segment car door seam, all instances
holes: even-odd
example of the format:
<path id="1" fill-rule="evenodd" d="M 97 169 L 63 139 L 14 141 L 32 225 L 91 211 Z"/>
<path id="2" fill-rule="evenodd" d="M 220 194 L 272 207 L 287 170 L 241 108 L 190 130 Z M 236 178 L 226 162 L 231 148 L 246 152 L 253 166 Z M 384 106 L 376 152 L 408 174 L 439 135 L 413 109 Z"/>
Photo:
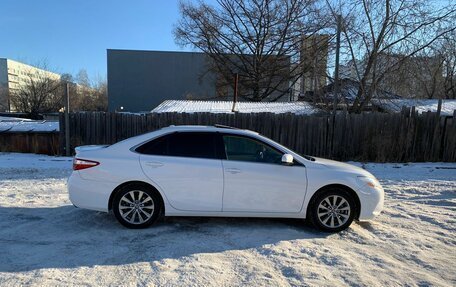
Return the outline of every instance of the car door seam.
<path id="1" fill-rule="evenodd" d="M 222 182 L 223 180 L 222 189 L 222 199 L 221 212 L 224 212 L 224 201 L 225 185 L 225 168 L 223 162 L 223 161 L 221 158 L 220 160 L 222 168 Z"/>
<path id="2" fill-rule="evenodd" d="M 140 167 L 142 172 L 146 179 L 152 183 L 151 185 L 156 188 L 159 193 L 164 197 L 169 205 L 174 209 L 176 209 L 168 198 L 165 191 L 164 190 L 160 185 L 151 178 L 148 176 L 143 167 L 142 162 L 142 157 L 145 155 L 141 154 L 140 154 L 138 158 L 139 164 Z M 165 207 L 165 211 L 166 213 L 166 209 Z"/>

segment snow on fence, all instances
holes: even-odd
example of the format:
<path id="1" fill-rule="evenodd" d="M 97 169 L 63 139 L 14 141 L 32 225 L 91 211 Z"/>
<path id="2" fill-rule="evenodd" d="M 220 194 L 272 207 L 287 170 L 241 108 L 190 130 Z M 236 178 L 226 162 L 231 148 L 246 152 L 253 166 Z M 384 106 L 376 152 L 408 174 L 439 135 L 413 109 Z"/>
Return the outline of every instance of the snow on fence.
<path id="1" fill-rule="evenodd" d="M 387 162 L 430 161 L 456 161 L 456 123 L 455 116 L 441 117 L 439 113 L 419 113 L 409 109 L 405 109 L 400 113 L 391 114 L 379 113 L 347 114 L 343 113 L 336 115 L 306 115 L 259 113 L 254 114 L 240 113 L 234 114 L 212 113 L 157 113 L 139 114 L 95 112 L 70 114 L 70 123 L 71 149 L 79 145 L 98 144 L 112 144 L 126 138 L 171 125 L 208 125 L 221 124 L 246 129 L 254 130 L 287 146 L 299 153 L 342 160 L 350 160 Z M 60 133 L 61 153 L 64 153 L 64 138 L 63 115 L 60 116 Z"/>

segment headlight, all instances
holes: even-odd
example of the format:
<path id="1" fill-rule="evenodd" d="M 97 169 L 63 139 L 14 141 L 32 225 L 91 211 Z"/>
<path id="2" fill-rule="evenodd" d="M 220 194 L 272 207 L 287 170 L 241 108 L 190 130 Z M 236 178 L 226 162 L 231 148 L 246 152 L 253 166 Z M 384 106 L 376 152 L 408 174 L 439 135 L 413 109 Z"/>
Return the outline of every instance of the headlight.
<path id="1" fill-rule="evenodd" d="M 372 189 L 381 190 L 382 188 L 380 184 L 376 179 L 372 177 L 358 176 L 357 178 L 357 182 L 359 186 L 362 190 L 367 190 Z"/>

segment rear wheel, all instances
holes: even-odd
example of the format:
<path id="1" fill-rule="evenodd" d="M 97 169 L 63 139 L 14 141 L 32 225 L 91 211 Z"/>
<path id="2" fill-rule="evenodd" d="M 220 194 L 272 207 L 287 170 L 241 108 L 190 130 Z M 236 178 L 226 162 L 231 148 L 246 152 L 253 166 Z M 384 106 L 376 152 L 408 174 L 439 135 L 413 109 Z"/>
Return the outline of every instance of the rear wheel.
<path id="1" fill-rule="evenodd" d="M 335 189 L 329 189 L 317 195 L 311 204 L 309 214 L 311 223 L 318 229 L 329 232 L 337 232 L 345 229 L 349 227 L 353 220 L 355 215 L 355 202 L 353 198 L 349 193 L 342 189 L 333 188 Z"/>
<path id="2" fill-rule="evenodd" d="M 162 208 L 160 199 L 155 191 L 148 187 L 134 184 L 135 185 L 127 185 L 117 192 L 113 201 L 113 211 L 118 221 L 123 225 L 129 228 L 144 228 L 154 223 L 158 217 Z"/>

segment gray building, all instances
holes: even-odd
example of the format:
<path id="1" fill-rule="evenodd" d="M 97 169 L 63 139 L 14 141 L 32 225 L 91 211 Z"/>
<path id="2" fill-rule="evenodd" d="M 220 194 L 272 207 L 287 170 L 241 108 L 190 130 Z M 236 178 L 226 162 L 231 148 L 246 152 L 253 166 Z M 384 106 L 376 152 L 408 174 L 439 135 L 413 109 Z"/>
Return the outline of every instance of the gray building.
<path id="1" fill-rule="evenodd" d="M 150 111 L 165 100 L 200 99 L 216 98 L 216 76 L 212 73 L 207 72 L 207 57 L 202 53 L 184 52 L 120 50 L 108 49 L 107 54 L 108 86 L 108 101 L 109 111 L 124 111 L 133 112 Z"/>

